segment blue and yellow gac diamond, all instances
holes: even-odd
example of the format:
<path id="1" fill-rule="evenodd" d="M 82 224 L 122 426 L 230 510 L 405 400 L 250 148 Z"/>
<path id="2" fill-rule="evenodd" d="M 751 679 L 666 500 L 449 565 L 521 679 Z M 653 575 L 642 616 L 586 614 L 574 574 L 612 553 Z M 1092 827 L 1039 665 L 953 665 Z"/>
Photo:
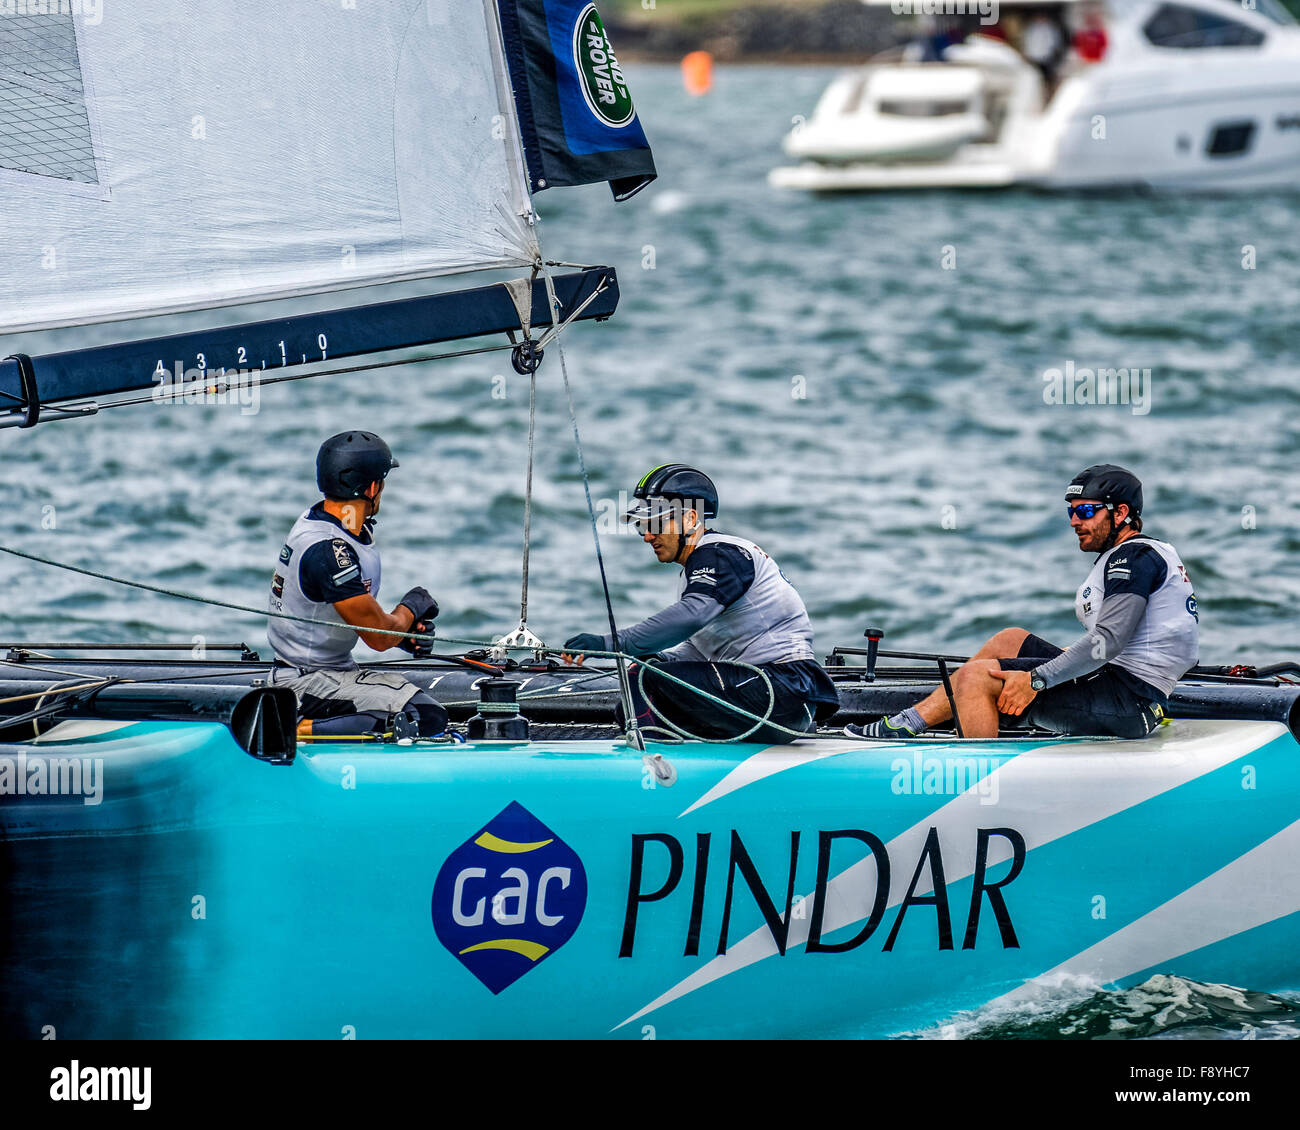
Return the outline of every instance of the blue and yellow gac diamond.
<path id="1" fill-rule="evenodd" d="M 587 876 L 578 855 L 518 802 L 512 802 L 483 828 L 450 854 L 440 870 L 432 894 L 432 921 L 440 942 L 495 995 L 500 993 L 570 940 L 581 920 L 587 901 Z"/>

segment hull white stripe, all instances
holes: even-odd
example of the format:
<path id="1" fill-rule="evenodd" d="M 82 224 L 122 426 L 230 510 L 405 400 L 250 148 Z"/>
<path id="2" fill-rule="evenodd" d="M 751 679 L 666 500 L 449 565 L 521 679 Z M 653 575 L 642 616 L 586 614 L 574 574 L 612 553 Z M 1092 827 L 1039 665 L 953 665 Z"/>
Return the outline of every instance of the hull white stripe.
<path id="1" fill-rule="evenodd" d="M 984 1006 L 990 1008 L 1036 999 L 1048 984 L 1075 981 L 1094 989 L 1300 911 L 1300 820 L 1170 900 L 1063 963 Z M 1241 890 L 1252 890 L 1249 913 L 1241 913 Z M 1231 918 L 1224 917 L 1225 906 L 1233 907 Z"/>
<path id="2" fill-rule="evenodd" d="M 1180 722 L 1147 740 L 1136 750 L 1134 743 L 1099 741 L 1040 747 L 1021 752 L 978 784 L 886 843 L 890 858 L 918 859 L 931 826 L 938 828 L 943 847 L 946 881 L 955 881 L 973 874 L 975 846 L 970 836 L 943 836 L 954 825 L 966 831 L 977 816 L 982 826 L 1010 825 L 1023 835 L 1027 852 L 1105 819 L 1224 766 L 1288 732 L 1279 722 Z M 696 990 L 778 952 L 772 935 L 763 925 L 616 1026 L 614 1030 Z M 875 858 L 871 854 L 827 881 L 823 934 L 866 920 L 876 882 Z M 788 949 L 806 943 L 810 918 L 790 922 Z M 990 843 L 989 865 L 1009 858 L 1011 848 L 1002 837 Z M 959 742 L 924 751 L 930 756 L 967 756 Z M 893 908 L 905 897 L 905 882 L 894 885 L 888 905 Z M 988 782 L 996 782 L 999 797 L 995 808 L 988 803 Z M 923 881 L 915 893 L 925 894 L 931 887 Z"/>
<path id="3" fill-rule="evenodd" d="M 813 747 L 788 745 L 771 747 L 751 756 L 731 770 L 724 778 L 680 814 L 679 818 L 745 786 L 793 767 L 833 756 L 876 748 L 896 747 L 897 743 L 867 743 L 847 739 L 844 743 L 820 742 Z"/>

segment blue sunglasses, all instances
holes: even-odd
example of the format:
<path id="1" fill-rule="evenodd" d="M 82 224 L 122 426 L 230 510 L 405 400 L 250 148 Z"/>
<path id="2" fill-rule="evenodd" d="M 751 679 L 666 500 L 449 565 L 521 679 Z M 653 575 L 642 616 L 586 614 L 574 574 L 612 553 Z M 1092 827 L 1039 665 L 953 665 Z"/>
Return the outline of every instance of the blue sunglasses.
<path id="1" fill-rule="evenodd" d="M 1100 504 L 1086 503 L 1072 506 L 1067 505 L 1067 515 L 1070 519 L 1076 516 L 1083 520 L 1089 520 L 1102 510 L 1113 509 L 1113 504 Z"/>

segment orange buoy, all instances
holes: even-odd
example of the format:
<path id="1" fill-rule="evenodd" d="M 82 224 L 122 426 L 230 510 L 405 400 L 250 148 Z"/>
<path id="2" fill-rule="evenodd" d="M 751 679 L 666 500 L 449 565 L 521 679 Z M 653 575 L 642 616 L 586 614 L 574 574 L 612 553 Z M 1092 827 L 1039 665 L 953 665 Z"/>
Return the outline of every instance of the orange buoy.
<path id="1" fill-rule="evenodd" d="M 703 96 L 711 90 L 713 78 L 713 59 L 711 53 L 704 51 L 695 51 L 686 55 L 682 61 L 683 82 L 688 93 L 693 96 Z"/>

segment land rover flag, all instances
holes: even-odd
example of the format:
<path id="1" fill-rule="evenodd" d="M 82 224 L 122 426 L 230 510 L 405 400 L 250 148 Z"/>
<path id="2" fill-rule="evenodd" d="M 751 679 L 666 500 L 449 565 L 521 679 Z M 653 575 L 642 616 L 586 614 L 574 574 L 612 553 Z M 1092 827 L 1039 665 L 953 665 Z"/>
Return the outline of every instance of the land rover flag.
<path id="1" fill-rule="evenodd" d="M 653 157 L 617 59 L 596 6 L 586 0 L 499 0 L 499 8 L 531 187 L 534 192 L 551 187 L 608 181 L 616 200 L 625 201 L 657 177 Z"/>

